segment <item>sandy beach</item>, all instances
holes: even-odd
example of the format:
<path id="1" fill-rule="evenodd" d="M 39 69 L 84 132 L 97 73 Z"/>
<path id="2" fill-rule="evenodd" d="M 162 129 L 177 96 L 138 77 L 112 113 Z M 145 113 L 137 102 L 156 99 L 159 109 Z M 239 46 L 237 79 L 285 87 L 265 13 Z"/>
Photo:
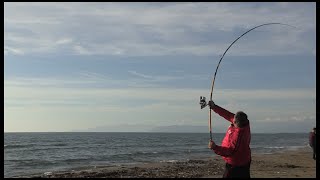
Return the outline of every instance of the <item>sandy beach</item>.
<path id="1" fill-rule="evenodd" d="M 39 175 L 35 175 L 30 177 L 55 178 L 77 178 L 75 177 L 84 178 L 130 178 L 139 177 L 144 178 L 149 177 L 154 178 L 158 178 L 162 177 L 166 178 L 180 178 L 184 177 L 189 178 L 221 178 L 224 171 L 224 162 L 220 156 L 213 156 L 206 158 L 189 160 L 185 162 L 172 162 L 154 163 L 138 164 L 140 165 L 113 166 L 105 167 L 107 166 L 96 167 L 84 170 L 74 170 L 66 172 L 56 172 Z M 302 149 L 272 154 L 252 154 L 251 175 L 252 178 L 316 178 L 316 161 L 312 159 L 312 152 L 310 147 Z"/>

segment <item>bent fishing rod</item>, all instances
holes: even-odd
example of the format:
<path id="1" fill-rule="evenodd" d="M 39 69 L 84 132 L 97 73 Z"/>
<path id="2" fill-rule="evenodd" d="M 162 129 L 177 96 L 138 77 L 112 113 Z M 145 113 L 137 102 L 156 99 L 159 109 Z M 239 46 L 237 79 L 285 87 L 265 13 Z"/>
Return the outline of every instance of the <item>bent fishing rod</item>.
<path id="1" fill-rule="evenodd" d="M 262 24 L 252 28 L 247 31 L 241 35 L 231 43 L 228 47 L 224 52 L 220 59 L 216 68 L 212 82 L 210 96 L 210 101 L 212 101 L 213 90 L 216 76 L 218 69 L 222 60 L 226 53 L 231 47 L 234 43 L 238 41 L 238 40 L 246 34 L 253 30 L 262 26 L 271 25 L 282 25 L 291 27 L 296 28 L 296 27 L 287 24 L 279 23 L 265 23 L 267 24 Z M 212 133 L 211 122 L 212 116 L 210 106 L 209 108 L 209 124 L 210 140 L 212 140 Z M 201 109 L 202 109 L 208 105 L 205 99 L 206 99 L 205 97 L 201 96 L 200 97 L 200 103 Z"/>

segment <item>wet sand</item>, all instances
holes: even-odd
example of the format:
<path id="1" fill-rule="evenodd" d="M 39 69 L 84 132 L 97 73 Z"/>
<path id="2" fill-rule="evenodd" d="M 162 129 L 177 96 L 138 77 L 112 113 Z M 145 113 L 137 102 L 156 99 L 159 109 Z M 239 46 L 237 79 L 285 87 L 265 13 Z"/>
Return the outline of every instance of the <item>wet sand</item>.
<path id="1" fill-rule="evenodd" d="M 213 156 L 206 158 L 190 160 L 186 162 L 176 162 L 150 163 L 134 165 L 113 166 L 109 167 L 103 166 L 96 167 L 91 169 L 65 172 L 56 172 L 30 176 L 28 177 L 57 178 L 140 178 L 138 177 L 145 178 L 149 177 L 152 178 L 158 178 L 162 177 L 166 178 L 180 178 L 184 177 L 189 178 L 221 178 L 224 171 L 224 162 L 220 156 Z M 316 161 L 312 159 L 312 153 L 311 148 L 305 148 L 303 149 L 272 154 L 252 154 L 251 175 L 252 178 L 316 178 Z"/>

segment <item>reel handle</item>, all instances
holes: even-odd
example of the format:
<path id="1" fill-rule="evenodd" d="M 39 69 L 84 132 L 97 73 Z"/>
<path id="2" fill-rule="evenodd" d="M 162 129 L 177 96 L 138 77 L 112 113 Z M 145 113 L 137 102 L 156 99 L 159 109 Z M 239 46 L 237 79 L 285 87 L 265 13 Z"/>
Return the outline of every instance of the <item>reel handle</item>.
<path id="1" fill-rule="evenodd" d="M 202 109 L 206 107 L 208 105 L 206 101 L 206 98 L 202 96 L 200 96 L 200 104 L 199 102 L 201 109 Z"/>

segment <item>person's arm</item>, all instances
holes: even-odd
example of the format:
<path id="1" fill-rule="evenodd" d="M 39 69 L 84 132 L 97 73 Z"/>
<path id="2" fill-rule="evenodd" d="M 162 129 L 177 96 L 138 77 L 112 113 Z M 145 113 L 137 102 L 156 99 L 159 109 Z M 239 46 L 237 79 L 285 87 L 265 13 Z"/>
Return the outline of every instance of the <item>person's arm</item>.
<path id="1" fill-rule="evenodd" d="M 214 144 L 211 149 L 217 154 L 221 156 L 222 156 L 226 157 L 231 156 L 237 151 L 241 142 L 242 135 L 240 133 L 236 132 L 234 132 L 234 134 L 231 138 L 230 146 L 229 147 L 219 146 Z"/>
<path id="2" fill-rule="evenodd" d="M 211 109 L 216 113 L 218 114 L 224 118 L 232 123 L 234 123 L 234 118 L 235 114 L 230 112 L 227 110 L 217 105 L 213 105 Z"/>

